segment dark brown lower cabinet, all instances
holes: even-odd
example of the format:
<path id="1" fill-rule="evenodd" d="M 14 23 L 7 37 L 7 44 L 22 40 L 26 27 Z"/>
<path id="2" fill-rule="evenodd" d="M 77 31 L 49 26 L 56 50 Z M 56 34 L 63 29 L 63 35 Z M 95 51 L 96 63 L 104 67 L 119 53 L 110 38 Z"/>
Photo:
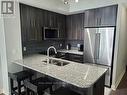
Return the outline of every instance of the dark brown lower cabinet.
<path id="1" fill-rule="evenodd" d="M 104 95 L 105 84 L 104 86 L 105 82 L 105 74 L 101 76 L 100 77 L 93 85 L 92 85 L 87 88 L 79 88 L 72 85 L 69 85 L 68 83 L 68 87 L 74 91 L 76 91 L 76 92 L 81 94 L 79 95 Z"/>
<path id="2" fill-rule="evenodd" d="M 83 55 L 74 54 L 70 54 L 68 53 L 67 52 L 66 57 L 67 60 L 76 62 L 83 63 Z"/>
<path id="3" fill-rule="evenodd" d="M 83 63 L 83 55 L 73 54 L 68 53 L 64 53 L 58 52 L 58 53 L 57 57 L 60 58 L 67 60 L 76 62 L 81 63 Z"/>

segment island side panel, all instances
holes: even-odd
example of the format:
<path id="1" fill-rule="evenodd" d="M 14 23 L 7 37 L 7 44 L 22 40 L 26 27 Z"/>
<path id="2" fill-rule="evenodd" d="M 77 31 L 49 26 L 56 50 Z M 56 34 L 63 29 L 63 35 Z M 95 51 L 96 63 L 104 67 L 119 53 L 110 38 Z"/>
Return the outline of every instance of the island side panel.
<path id="1" fill-rule="evenodd" d="M 93 89 L 93 95 L 104 95 L 105 82 L 105 74 L 94 84 Z"/>

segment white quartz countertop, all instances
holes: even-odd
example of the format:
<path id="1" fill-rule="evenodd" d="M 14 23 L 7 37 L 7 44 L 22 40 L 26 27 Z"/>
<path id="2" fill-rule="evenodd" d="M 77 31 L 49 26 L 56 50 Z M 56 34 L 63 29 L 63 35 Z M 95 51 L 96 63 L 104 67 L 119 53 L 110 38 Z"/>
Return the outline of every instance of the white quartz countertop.
<path id="1" fill-rule="evenodd" d="M 36 71 L 41 73 L 55 78 L 65 82 L 73 85 L 80 88 L 86 88 L 91 87 L 105 72 L 106 74 L 107 69 L 105 68 L 100 67 L 96 65 L 83 64 L 69 61 L 65 61 L 67 62 L 71 63 L 70 64 L 63 66 L 59 66 L 52 64 L 47 64 L 41 61 L 47 60 L 45 59 L 48 58 L 44 55 L 42 55 L 36 54 L 38 55 L 33 55 L 26 57 L 22 60 L 17 60 L 12 63 L 20 65 L 22 66 Z M 57 60 L 62 60 L 63 62 L 63 59 L 59 59 Z"/>
<path id="2" fill-rule="evenodd" d="M 58 52 L 68 53 L 80 55 L 83 55 L 83 52 L 81 51 L 75 50 L 71 50 L 61 49 L 63 50 L 58 50 Z"/>

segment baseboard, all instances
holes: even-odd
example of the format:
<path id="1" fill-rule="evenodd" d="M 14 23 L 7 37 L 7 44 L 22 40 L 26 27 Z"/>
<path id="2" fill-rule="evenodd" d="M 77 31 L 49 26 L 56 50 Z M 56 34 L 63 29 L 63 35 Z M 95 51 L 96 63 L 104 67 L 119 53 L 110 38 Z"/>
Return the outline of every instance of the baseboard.
<path id="1" fill-rule="evenodd" d="M 111 89 L 112 87 L 112 90 L 116 90 L 120 83 L 126 71 L 124 70 L 119 77 L 115 85 L 112 85 Z"/>
<path id="2" fill-rule="evenodd" d="M 3 92 L 3 89 L 0 89 L 0 94 L 4 93 Z"/>
<path id="3" fill-rule="evenodd" d="M 0 89 L 0 94 L 5 95 L 10 95 L 9 92 L 6 92 L 2 89 Z"/>

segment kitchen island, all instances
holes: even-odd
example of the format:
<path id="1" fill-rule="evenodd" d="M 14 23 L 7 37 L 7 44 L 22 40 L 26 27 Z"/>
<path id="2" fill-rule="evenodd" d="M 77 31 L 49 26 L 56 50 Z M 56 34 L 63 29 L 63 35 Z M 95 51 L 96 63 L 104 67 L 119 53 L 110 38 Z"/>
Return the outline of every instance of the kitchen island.
<path id="1" fill-rule="evenodd" d="M 90 65 L 86 63 L 87 64 L 82 64 L 74 62 L 61 59 L 53 58 L 49 58 L 54 60 L 63 61 L 68 63 L 70 63 L 64 66 L 59 66 L 52 64 L 48 64 L 44 62 L 47 58 L 45 55 L 41 55 L 37 54 L 38 55 L 33 55 L 25 57 L 22 61 L 22 59 L 17 60 L 12 63 L 17 64 L 19 65 L 38 72 L 53 78 L 59 80 L 68 84 L 70 88 L 79 93 L 82 95 L 104 95 L 104 88 L 105 78 L 105 74 L 107 70 L 106 68 L 103 68 L 96 65 Z"/>

